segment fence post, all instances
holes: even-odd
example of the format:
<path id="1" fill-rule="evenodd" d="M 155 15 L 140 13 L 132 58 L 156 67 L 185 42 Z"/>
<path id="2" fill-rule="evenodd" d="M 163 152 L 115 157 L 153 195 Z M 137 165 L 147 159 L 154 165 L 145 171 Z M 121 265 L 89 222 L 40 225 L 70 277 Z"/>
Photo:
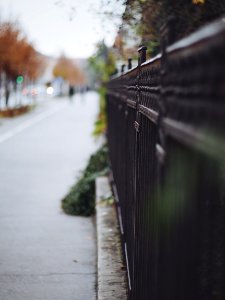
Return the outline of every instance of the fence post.
<path id="1" fill-rule="evenodd" d="M 128 58 L 128 70 L 132 69 L 132 58 Z"/>
<path id="2" fill-rule="evenodd" d="M 146 61 L 146 57 L 147 47 L 145 46 L 140 46 L 138 50 L 139 55 L 138 64 L 139 66 Z"/>
<path id="3" fill-rule="evenodd" d="M 146 60 L 146 55 L 147 47 L 145 46 L 140 46 L 138 50 L 139 55 L 138 62 L 137 82 L 136 87 L 137 98 L 136 99 L 136 120 L 134 124 L 135 130 L 136 130 L 135 139 L 134 163 L 134 212 L 133 216 L 134 232 L 133 231 L 134 237 L 134 243 L 133 264 L 133 268 L 132 272 L 133 276 L 132 280 L 133 294 L 133 296 L 136 292 L 134 287 L 136 270 L 135 268 L 136 264 L 135 262 L 137 258 L 136 256 L 138 252 L 137 249 L 138 245 L 137 241 L 137 187 L 138 183 L 137 179 L 137 175 L 139 156 L 139 134 L 140 120 L 139 105 L 141 98 L 140 82 L 141 76 L 141 64 L 145 62 Z"/>
<path id="4" fill-rule="evenodd" d="M 176 39 L 176 32 L 175 28 L 176 24 L 176 19 L 174 15 L 170 15 L 167 20 L 160 30 L 161 36 L 161 54 L 162 52 L 161 67 L 160 77 L 161 85 L 161 93 L 159 103 L 159 109 L 158 132 L 158 138 L 159 142 L 156 146 L 156 157 L 158 164 L 157 170 L 158 190 L 158 197 L 160 197 L 160 192 L 161 186 L 164 180 L 165 174 L 166 147 L 166 137 L 164 128 L 162 124 L 163 120 L 167 114 L 167 105 L 166 101 L 167 96 L 165 93 L 166 82 L 166 78 L 168 75 L 168 64 L 167 47 L 173 43 Z"/>
<path id="5" fill-rule="evenodd" d="M 136 112 L 137 112 L 136 116 L 136 120 L 134 124 L 135 128 L 138 133 L 139 129 L 139 110 L 140 96 L 141 98 L 140 91 L 140 86 L 141 68 L 141 64 L 145 62 L 146 61 L 146 57 L 147 47 L 145 46 L 140 46 L 138 50 L 139 56 L 138 61 L 138 65 L 137 82 L 136 89 L 137 93 L 136 108 Z"/>
<path id="6" fill-rule="evenodd" d="M 126 65 L 124 63 L 121 67 L 121 73 L 125 73 L 124 72 Z"/>
<path id="7" fill-rule="evenodd" d="M 161 85 L 161 92 L 159 104 L 159 117 L 158 126 L 159 144 L 157 145 L 157 149 L 156 151 L 157 155 L 161 157 L 159 160 L 160 165 L 162 165 L 164 161 L 165 157 L 165 147 L 166 139 L 162 123 L 163 118 L 165 117 L 167 112 L 166 97 L 165 92 L 166 78 L 168 75 L 168 71 L 167 60 L 168 62 L 167 53 L 167 47 L 174 42 L 176 37 L 175 28 L 175 23 L 176 19 L 174 16 L 170 16 L 160 30 L 161 38 L 161 54 L 162 52 L 161 67 L 160 77 Z M 160 154 L 164 153 L 164 155 Z M 157 150 L 162 149 L 159 151 Z"/>

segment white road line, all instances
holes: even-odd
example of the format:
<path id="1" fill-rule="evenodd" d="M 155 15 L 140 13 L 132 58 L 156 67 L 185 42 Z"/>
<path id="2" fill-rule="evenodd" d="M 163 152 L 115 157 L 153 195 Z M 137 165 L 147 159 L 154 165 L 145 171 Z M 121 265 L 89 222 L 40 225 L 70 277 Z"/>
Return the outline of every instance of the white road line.
<path id="1" fill-rule="evenodd" d="M 1 143 L 11 138 L 19 133 L 32 126 L 36 124 L 44 119 L 49 117 L 53 115 L 66 106 L 66 104 L 64 105 L 56 108 L 56 109 L 46 112 L 42 113 L 35 117 L 29 120 L 24 122 L 16 127 L 16 128 L 9 131 L 0 136 L 0 143 Z"/>

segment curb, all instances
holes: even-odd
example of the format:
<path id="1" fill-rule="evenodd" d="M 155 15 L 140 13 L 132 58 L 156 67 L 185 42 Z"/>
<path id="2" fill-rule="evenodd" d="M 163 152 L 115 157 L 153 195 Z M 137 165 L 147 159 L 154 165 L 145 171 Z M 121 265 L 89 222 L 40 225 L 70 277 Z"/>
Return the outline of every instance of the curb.
<path id="1" fill-rule="evenodd" d="M 107 177 L 98 177 L 96 180 L 96 216 L 97 238 L 97 300 L 127 300 L 127 276 L 122 253 L 122 249 L 120 237 L 119 228 L 116 212 L 115 205 L 110 203 L 106 199 L 112 195 L 108 179 Z"/>

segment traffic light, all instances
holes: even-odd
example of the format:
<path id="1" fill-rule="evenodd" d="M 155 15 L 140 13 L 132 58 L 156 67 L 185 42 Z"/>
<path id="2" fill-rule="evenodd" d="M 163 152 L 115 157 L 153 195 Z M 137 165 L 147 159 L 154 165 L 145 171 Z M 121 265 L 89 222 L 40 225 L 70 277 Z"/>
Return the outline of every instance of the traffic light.
<path id="1" fill-rule="evenodd" d="M 18 75 L 20 76 L 17 76 L 16 81 L 17 84 L 22 84 L 24 80 L 24 77 L 22 75 Z"/>

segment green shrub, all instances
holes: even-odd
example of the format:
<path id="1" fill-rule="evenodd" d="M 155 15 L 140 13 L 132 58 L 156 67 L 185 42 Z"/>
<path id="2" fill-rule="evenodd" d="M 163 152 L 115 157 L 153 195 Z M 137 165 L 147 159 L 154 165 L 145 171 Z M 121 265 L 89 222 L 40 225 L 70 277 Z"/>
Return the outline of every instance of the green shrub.
<path id="1" fill-rule="evenodd" d="M 65 213 L 72 215 L 90 216 L 90 215 L 94 214 L 95 210 L 95 181 L 96 177 L 105 175 L 108 172 L 107 155 L 108 154 L 107 147 L 104 145 L 95 153 L 91 156 L 87 165 L 81 176 L 76 183 L 71 189 L 69 193 L 66 195 L 62 201 L 62 207 Z"/>
<path id="2" fill-rule="evenodd" d="M 98 89 L 99 95 L 99 100 L 100 98 L 99 104 L 100 102 L 99 112 L 97 118 L 95 122 L 93 134 L 96 137 L 102 136 L 102 134 L 105 134 L 106 129 L 107 125 L 106 110 L 106 88 L 102 86 Z"/>

